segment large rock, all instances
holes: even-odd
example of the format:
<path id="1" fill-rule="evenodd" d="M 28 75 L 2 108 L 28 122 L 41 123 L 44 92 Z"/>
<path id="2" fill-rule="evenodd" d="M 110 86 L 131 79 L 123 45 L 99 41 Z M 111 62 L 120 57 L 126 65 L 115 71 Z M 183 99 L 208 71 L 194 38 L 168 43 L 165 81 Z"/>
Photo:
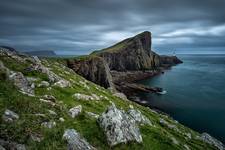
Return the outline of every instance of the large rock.
<path id="1" fill-rule="evenodd" d="M 20 72 L 11 72 L 10 76 L 9 77 L 10 80 L 13 81 L 14 85 L 18 88 L 19 88 L 20 91 L 27 94 L 34 95 L 34 91 L 26 77 L 24 77 L 24 75 Z"/>
<path id="2" fill-rule="evenodd" d="M 70 82 L 64 79 L 62 79 L 53 84 L 56 86 L 63 88 L 70 87 L 71 86 Z"/>
<path id="3" fill-rule="evenodd" d="M 69 129 L 65 130 L 65 131 L 63 135 L 63 139 L 67 141 L 68 144 L 68 148 L 66 149 L 71 150 L 95 150 L 95 148 L 88 143 L 85 139 L 81 137 L 77 131 L 73 129 Z"/>
<path id="4" fill-rule="evenodd" d="M 79 93 L 75 93 L 72 97 L 78 100 L 101 100 L 102 97 L 100 97 L 95 94 L 88 95 Z"/>
<path id="5" fill-rule="evenodd" d="M 116 108 L 116 107 L 113 103 L 112 106 L 108 107 L 107 111 L 102 114 L 98 119 L 98 122 L 100 126 L 104 131 L 106 135 L 107 139 L 109 145 L 112 146 L 116 145 L 120 143 L 126 143 L 130 141 L 135 141 L 139 143 L 143 142 L 142 141 L 142 137 L 139 130 L 138 126 L 136 125 L 136 121 L 129 116 L 129 115 L 125 113 L 125 111 Z"/>
<path id="6" fill-rule="evenodd" d="M 8 109 L 7 108 L 2 116 L 2 119 L 6 122 L 12 122 L 18 119 L 19 119 L 19 115 L 12 111 Z"/>
<path id="7" fill-rule="evenodd" d="M 225 148 L 223 144 L 223 143 L 211 136 L 207 133 L 202 133 L 200 137 L 201 140 L 212 145 L 216 147 L 220 150 L 224 150 Z"/>

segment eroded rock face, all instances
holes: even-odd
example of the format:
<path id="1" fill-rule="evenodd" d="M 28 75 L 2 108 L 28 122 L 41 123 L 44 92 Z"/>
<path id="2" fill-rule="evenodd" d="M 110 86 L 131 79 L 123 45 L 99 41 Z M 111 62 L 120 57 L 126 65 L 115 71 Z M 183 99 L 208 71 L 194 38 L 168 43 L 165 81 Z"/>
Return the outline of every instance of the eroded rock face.
<path id="1" fill-rule="evenodd" d="M 34 95 L 34 91 L 29 82 L 24 75 L 20 72 L 11 72 L 10 76 L 9 77 L 10 80 L 13 81 L 14 85 L 20 89 L 20 91 L 21 91 L 28 94 Z"/>
<path id="2" fill-rule="evenodd" d="M 225 148 L 222 142 L 221 142 L 213 137 L 207 133 L 202 133 L 200 139 L 205 142 L 210 144 L 216 147 L 220 150 L 224 150 Z"/>
<path id="3" fill-rule="evenodd" d="M 107 88 L 108 87 L 114 86 L 112 80 L 112 76 L 111 76 L 109 67 L 105 60 L 100 57 L 91 57 L 84 60 L 71 60 L 67 62 L 69 68 L 73 69 L 75 72 L 89 80 L 102 86 Z"/>
<path id="4" fill-rule="evenodd" d="M 127 114 L 122 110 L 116 108 L 115 104 L 112 104 L 112 106 L 108 107 L 107 111 L 102 114 L 98 119 L 98 122 L 100 126 L 104 131 L 106 135 L 107 139 L 109 145 L 112 146 L 116 145 L 120 143 L 126 143 L 129 141 L 135 141 L 139 143 L 143 142 L 142 141 L 142 137 L 139 130 L 138 126 L 136 125 L 136 121 L 133 119 Z"/>
<path id="5" fill-rule="evenodd" d="M 8 109 L 7 108 L 2 116 L 2 119 L 6 122 L 12 122 L 18 119 L 19 119 L 19 115 L 12 111 Z"/>
<path id="6" fill-rule="evenodd" d="M 80 136 L 80 135 L 76 130 L 72 129 L 69 129 L 65 130 L 65 131 L 63 135 L 63 139 L 67 141 L 68 145 L 68 148 L 66 149 L 71 150 L 95 150 L 95 148 L 88 143 L 85 139 Z"/>

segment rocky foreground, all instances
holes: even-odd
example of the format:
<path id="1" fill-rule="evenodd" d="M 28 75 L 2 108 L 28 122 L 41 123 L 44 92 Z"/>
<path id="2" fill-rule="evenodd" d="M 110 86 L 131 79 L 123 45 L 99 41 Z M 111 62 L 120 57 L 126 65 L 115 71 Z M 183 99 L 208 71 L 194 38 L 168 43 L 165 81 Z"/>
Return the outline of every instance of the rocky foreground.
<path id="1" fill-rule="evenodd" d="M 160 114 L 150 109 L 127 100 L 123 94 L 108 90 L 85 79 L 77 74 L 72 70 L 66 67 L 66 61 L 62 59 L 40 59 L 37 57 L 31 57 L 6 48 L 0 48 L 0 149 L 3 150 L 7 149 L 12 150 L 41 149 L 45 149 L 54 150 L 58 149 L 79 150 L 112 149 L 141 149 L 170 150 L 215 149 L 223 150 L 224 146 L 222 143 L 206 133 L 200 134 L 182 125 L 168 116 Z"/>
<path id="2" fill-rule="evenodd" d="M 81 75 L 87 79 L 100 85 L 104 87 L 118 90 L 128 95 L 133 92 L 128 92 L 130 87 L 125 85 L 128 83 L 147 78 L 153 76 L 162 72 L 162 70 L 177 64 L 182 63 L 176 56 L 162 56 L 157 54 L 151 50 L 151 32 L 146 31 L 133 37 L 124 40 L 108 48 L 102 50 L 96 51 L 89 55 L 74 59 L 69 60 L 67 63 L 69 68 L 73 69 L 77 73 Z"/>

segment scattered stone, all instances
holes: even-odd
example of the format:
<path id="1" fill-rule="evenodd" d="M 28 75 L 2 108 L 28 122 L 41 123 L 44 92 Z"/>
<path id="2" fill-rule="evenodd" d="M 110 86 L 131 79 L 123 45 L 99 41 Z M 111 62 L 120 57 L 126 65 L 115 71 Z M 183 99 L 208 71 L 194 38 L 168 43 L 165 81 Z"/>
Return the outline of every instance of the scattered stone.
<path id="1" fill-rule="evenodd" d="M 30 85 L 26 77 L 24 77 L 24 75 L 20 72 L 11 72 L 9 76 L 9 78 L 12 82 L 13 80 L 14 85 L 20 89 L 20 91 L 25 92 L 25 93 L 33 95 L 34 93 L 33 89 Z"/>
<path id="2" fill-rule="evenodd" d="M 81 113 L 82 109 L 82 107 L 83 106 L 79 105 L 75 107 L 74 107 L 69 110 L 69 113 L 72 118 L 74 118 Z"/>
<path id="3" fill-rule="evenodd" d="M 115 92 L 117 93 L 112 94 L 115 96 L 124 100 L 128 100 L 126 95 L 123 93 Z"/>
<path id="4" fill-rule="evenodd" d="M 81 81 L 78 82 L 85 88 L 89 90 L 90 88 L 85 82 Z"/>
<path id="5" fill-rule="evenodd" d="M 53 88 L 49 87 L 47 89 L 48 91 L 52 89 Z"/>
<path id="6" fill-rule="evenodd" d="M 59 119 L 62 123 L 63 121 L 64 123 L 65 119 L 61 117 Z"/>
<path id="7" fill-rule="evenodd" d="M 79 93 L 75 93 L 72 97 L 79 100 L 101 100 L 101 98 L 95 94 L 89 95 Z"/>
<path id="8" fill-rule="evenodd" d="M 23 144 L 19 144 L 15 142 L 7 141 L 3 141 L 5 140 L 0 139 L 0 144 L 2 148 L 3 146 L 3 150 L 5 149 L 14 150 L 26 150 L 26 146 Z"/>
<path id="9" fill-rule="evenodd" d="M 50 82 L 56 82 L 62 79 L 60 78 L 62 77 L 60 77 L 54 73 L 55 72 L 49 71 L 51 70 L 40 63 L 35 62 L 37 63 L 31 66 L 32 71 L 33 70 L 35 70 L 45 74 L 48 76 Z"/>
<path id="10" fill-rule="evenodd" d="M 191 150 L 188 145 L 184 144 L 184 148 L 187 150 Z"/>
<path id="11" fill-rule="evenodd" d="M 142 115 L 142 113 L 138 110 L 133 109 L 129 109 L 128 112 L 129 115 L 139 124 L 146 124 L 152 126 L 152 123 L 151 122 L 146 116 Z"/>
<path id="12" fill-rule="evenodd" d="M 10 110 L 6 109 L 2 117 L 2 119 L 6 122 L 12 122 L 18 119 L 19 119 L 18 113 L 17 115 L 15 112 L 14 112 Z"/>
<path id="13" fill-rule="evenodd" d="M 31 86 L 32 89 L 36 88 L 35 87 L 35 83 L 32 83 Z"/>
<path id="14" fill-rule="evenodd" d="M 188 139 L 192 139 L 192 137 L 191 133 L 185 133 L 185 135 Z"/>
<path id="15" fill-rule="evenodd" d="M 41 142 L 43 140 L 43 136 L 42 136 L 38 134 L 31 134 L 30 137 L 34 142 Z"/>
<path id="16" fill-rule="evenodd" d="M 99 116 L 100 115 L 90 112 L 86 112 L 87 116 L 88 114 L 89 116 L 97 119 Z"/>
<path id="17" fill-rule="evenodd" d="M 68 148 L 66 149 L 71 150 L 95 150 L 95 148 L 88 143 L 85 139 L 81 137 L 77 131 L 73 129 L 69 129 L 65 130 L 65 131 L 63 135 L 63 139 L 67 141 L 68 144 Z"/>
<path id="18" fill-rule="evenodd" d="M 54 85 L 62 88 L 70 87 L 71 85 L 69 81 L 62 79 L 58 81 L 59 82 L 54 83 Z"/>
<path id="19" fill-rule="evenodd" d="M 172 142 L 176 145 L 179 145 L 179 143 L 176 138 L 172 137 L 171 138 Z"/>
<path id="20" fill-rule="evenodd" d="M 38 116 L 45 118 L 47 116 L 44 114 L 38 113 L 33 115 Z"/>
<path id="21" fill-rule="evenodd" d="M 139 129 L 136 124 L 136 121 L 133 119 L 127 114 L 126 114 L 124 110 L 120 110 L 116 108 L 115 104 L 112 104 L 112 106 L 108 107 L 107 111 L 102 114 L 98 119 L 98 122 L 100 126 L 104 131 L 106 135 L 109 145 L 112 146 L 116 145 L 120 143 L 126 143 L 129 141 L 136 141 L 139 143 L 143 142 L 142 141 L 142 137 L 140 133 Z"/>
<path id="22" fill-rule="evenodd" d="M 30 82 L 31 83 L 37 81 L 38 79 L 39 78 L 31 77 L 26 77 L 29 83 Z"/>
<path id="23" fill-rule="evenodd" d="M 207 143 L 216 147 L 220 150 L 224 150 L 225 148 L 222 142 L 221 142 L 207 133 L 202 133 L 200 137 L 200 141 L 201 140 Z"/>
<path id="24" fill-rule="evenodd" d="M 181 133 L 179 129 L 178 129 L 176 125 L 171 124 L 163 119 L 161 117 L 160 119 L 160 124 L 161 124 L 169 128 L 170 129 L 172 129 L 180 133 Z"/>
<path id="25" fill-rule="evenodd" d="M 53 106 L 54 106 L 56 105 L 57 104 L 49 100 L 41 99 L 39 100 L 42 102 L 47 103 Z"/>
<path id="26" fill-rule="evenodd" d="M 46 100 L 49 100 L 53 102 L 56 102 L 56 98 L 54 96 L 50 95 L 44 95 L 42 98 Z"/>
<path id="27" fill-rule="evenodd" d="M 41 124 L 43 127 L 51 129 L 52 128 L 56 126 L 56 122 L 52 121 L 48 121 L 50 122 L 44 122 Z"/>
<path id="28" fill-rule="evenodd" d="M 40 85 L 39 83 L 38 86 L 39 87 L 49 87 L 50 85 L 50 83 L 46 81 L 41 81 Z"/>
<path id="29" fill-rule="evenodd" d="M 49 110 L 48 111 L 50 115 L 55 115 L 56 117 L 57 113 L 55 111 Z"/>

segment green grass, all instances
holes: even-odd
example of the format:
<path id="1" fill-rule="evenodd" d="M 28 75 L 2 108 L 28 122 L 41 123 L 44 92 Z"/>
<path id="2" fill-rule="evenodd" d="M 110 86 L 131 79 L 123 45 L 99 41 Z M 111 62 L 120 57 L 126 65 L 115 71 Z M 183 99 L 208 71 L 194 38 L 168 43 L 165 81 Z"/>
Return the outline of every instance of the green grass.
<path id="1" fill-rule="evenodd" d="M 12 83 L 8 81 L 4 78 L 0 78 L 0 114 L 4 113 L 5 109 L 9 109 L 19 114 L 20 118 L 16 122 L 9 124 L 0 120 L 0 138 L 5 140 L 16 141 L 16 142 L 26 144 L 29 149 L 55 149 L 66 149 L 66 142 L 61 139 L 65 129 L 72 128 L 76 130 L 92 145 L 98 149 L 103 150 L 113 149 L 117 150 L 134 149 L 171 150 L 184 149 L 183 145 L 186 144 L 192 149 L 214 149 L 211 146 L 193 138 L 192 140 L 186 140 L 184 135 L 180 134 L 173 130 L 167 128 L 159 123 L 159 118 L 162 118 L 172 124 L 176 124 L 178 129 L 183 132 L 190 132 L 194 137 L 200 134 L 180 124 L 175 123 L 174 120 L 165 116 L 151 111 L 147 108 L 130 101 L 124 101 L 114 96 L 107 90 L 91 82 L 87 81 L 82 77 L 76 74 L 66 67 L 62 67 L 65 63 L 65 59 L 61 59 L 51 58 L 44 62 L 45 65 L 50 67 L 53 72 L 66 79 L 72 83 L 72 86 L 67 88 L 61 88 L 52 86 L 52 90 L 47 90 L 47 88 L 35 88 L 35 93 L 36 97 L 30 97 L 22 94 L 14 87 Z M 135 142 L 130 142 L 126 144 L 120 144 L 114 147 L 110 147 L 107 143 L 105 135 L 98 125 L 97 120 L 86 115 L 85 111 L 89 111 L 98 114 L 100 114 L 104 112 L 110 104 L 110 101 L 114 102 L 118 108 L 128 110 L 129 105 L 133 105 L 135 109 L 139 109 L 145 116 L 149 118 L 154 125 L 154 127 L 150 126 L 141 126 L 140 129 L 143 139 L 143 143 L 139 144 Z M 19 63 L 10 58 L 5 58 L 1 57 L 0 60 L 2 60 L 5 65 L 12 70 L 19 71 L 24 73 L 25 76 L 33 76 L 41 79 L 42 80 L 46 80 L 47 76 L 37 72 L 25 73 L 24 68 L 28 67 L 30 63 Z M 72 95 L 76 93 L 93 94 L 105 96 L 109 99 L 104 99 L 100 101 L 87 101 L 74 99 Z M 56 97 L 58 105 L 54 106 L 49 105 L 40 101 L 39 98 L 46 94 Z M 73 107 L 78 105 L 82 105 L 83 109 L 81 114 L 74 119 L 71 118 L 68 114 L 68 110 Z M 50 129 L 46 129 L 41 126 L 41 122 L 53 120 L 57 123 L 56 127 Z M 40 134 L 45 138 L 40 143 L 32 141 L 30 138 L 30 134 Z M 171 135 L 179 141 L 179 145 L 172 144 Z M 48 113 L 48 110 L 52 110 L 56 112 L 58 116 L 53 116 Z M 78 83 L 81 81 L 85 82 L 89 87 L 88 91 L 82 84 Z M 35 116 L 38 112 L 46 115 L 45 117 Z M 65 122 L 60 122 L 59 119 L 61 117 L 65 118 Z"/>

